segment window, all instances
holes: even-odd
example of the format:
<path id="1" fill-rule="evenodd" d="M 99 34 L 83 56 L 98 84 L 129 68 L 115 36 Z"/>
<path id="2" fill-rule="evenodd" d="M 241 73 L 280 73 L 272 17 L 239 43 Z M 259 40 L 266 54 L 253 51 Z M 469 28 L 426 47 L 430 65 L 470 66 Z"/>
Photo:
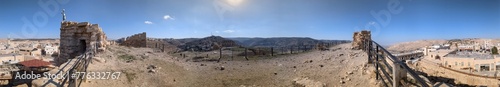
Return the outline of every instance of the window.
<path id="1" fill-rule="evenodd" d="M 468 66 L 470 67 L 470 62 L 468 62 Z"/>
<path id="2" fill-rule="evenodd" d="M 465 63 L 461 62 L 461 66 L 464 66 L 464 64 Z"/>
<path id="3" fill-rule="evenodd" d="M 459 63 L 455 62 L 455 66 L 458 66 L 458 64 Z"/>

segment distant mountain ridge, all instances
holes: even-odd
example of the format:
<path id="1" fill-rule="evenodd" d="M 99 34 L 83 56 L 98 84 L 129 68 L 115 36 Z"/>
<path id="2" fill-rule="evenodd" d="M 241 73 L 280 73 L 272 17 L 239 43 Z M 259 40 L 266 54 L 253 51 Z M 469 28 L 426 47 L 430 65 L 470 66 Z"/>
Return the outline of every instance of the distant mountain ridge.
<path id="1" fill-rule="evenodd" d="M 348 43 L 352 41 L 348 40 L 317 40 L 312 38 L 306 37 L 280 37 L 264 38 L 256 37 L 252 38 L 242 37 L 234 37 L 226 38 L 219 36 L 208 36 L 210 37 L 200 38 L 195 38 L 173 39 L 162 39 L 167 43 L 176 46 L 182 51 L 194 50 L 197 51 L 208 51 L 220 48 L 221 47 L 239 46 L 248 47 L 287 47 L 291 46 L 310 45 L 315 45 L 323 43 L 335 43 L 333 44 Z"/>
<path id="2" fill-rule="evenodd" d="M 182 44 L 177 47 L 184 51 L 192 50 L 199 51 L 209 51 L 217 49 L 224 47 L 230 47 L 239 46 L 235 41 L 224 38 L 220 36 L 211 36 L 207 37 L 199 39 L 189 39 L 177 40 Z M 185 41 L 185 43 L 181 43 Z"/>
<path id="3" fill-rule="evenodd" d="M 235 38 L 227 38 L 235 41 L 239 44 L 243 46 L 250 47 L 284 47 L 288 46 L 307 45 L 315 45 L 321 43 L 344 43 L 351 42 L 348 40 L 318 40 L 307 37 L 281 37 L 263 38 L 252 38 L 239 37 Z"/>

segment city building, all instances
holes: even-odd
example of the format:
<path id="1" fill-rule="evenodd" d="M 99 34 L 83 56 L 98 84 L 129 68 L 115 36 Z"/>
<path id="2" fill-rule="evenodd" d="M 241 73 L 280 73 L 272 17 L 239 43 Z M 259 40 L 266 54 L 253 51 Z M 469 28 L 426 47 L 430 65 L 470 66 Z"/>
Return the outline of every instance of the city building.
<path id="1" fill-rule="evenodd" d="M 45 55 L 51 55 L 58 52 L 59 47 L 57 46 L 45 46 L 44 49 Z"/>
<path id="2" fill-rule="evenodd" d="M 497 57 L 497 55 L 486 54 L 477 52 L 457 52 L 454 54 L 449 54 L 441 58 L 442 60 L 442 65 L 449 68 L 457 69 L 462 70 L 469 69 L 473 71 L 479 72 L 484 71 L 495 71 L 498 69 L 500 69 L 500 58 Z"/>
<path id="3" fill-rule="evenodd" d="M 49 62 L 37 59 L 35 59 L 31 60 L 25 61 L 18 63 L 22 65 L 21 69 L 27 71 L 32 71 L 38 73 L 49 71 L 49 70 L 54 68 L 54 66 Z"/>
<path id="4" fill-rule="evenodd" d="M 1 63 L 0 65 L 7 64 L 12 64 L 16 63 L 20 61 L 24 61 L 25 60 L 25 56 L 17 54 L 2 54 L 4 55 L 0 55 L 0 59 Z"/>

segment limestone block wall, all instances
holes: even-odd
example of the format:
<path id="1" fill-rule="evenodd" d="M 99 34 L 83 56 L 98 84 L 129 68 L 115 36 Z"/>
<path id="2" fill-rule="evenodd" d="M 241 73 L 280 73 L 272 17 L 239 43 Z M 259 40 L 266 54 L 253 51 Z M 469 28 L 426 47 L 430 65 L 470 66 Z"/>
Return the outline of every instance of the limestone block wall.
<path id="1" fill-rule="evenodd" d="M 143 33 L 135 34 L 131 36 L 124 38 L 122 42 L 121 41 L 121 45 L 125 46 L 136 47 L 147 47 L 147 39 L 146 34 L 144 31 Z"/>
<path id="2" fill-rule="evenodd" d="M 110 45 L 107 41 L 107 37 L 98 24 L 92 24 L 88 22 L 81 22 L 63 21 L 62 23 L 61 21 L 60 36 L 60 45 L 59 50 L 60 52 L 59 57 L 54 60 L 55 61 L 57 65 L 61 64 L 65 62 L 69 59 L 71 59 L 79 55 L 80 55 L 86 51 L 92 49 L 100 50 L 104 50 L 107 45 Z"/>
<path id="3" fill-rule="evenodd" d="M 364 44 L 363 45 L 364 40 L 371 40 L 371 32 L 366 30 L 364 30 L 360 32 L 354 32 L 353 36 L 353 40 L 352 45 L 353 49 L 360 49 L 362 48 Z"/>

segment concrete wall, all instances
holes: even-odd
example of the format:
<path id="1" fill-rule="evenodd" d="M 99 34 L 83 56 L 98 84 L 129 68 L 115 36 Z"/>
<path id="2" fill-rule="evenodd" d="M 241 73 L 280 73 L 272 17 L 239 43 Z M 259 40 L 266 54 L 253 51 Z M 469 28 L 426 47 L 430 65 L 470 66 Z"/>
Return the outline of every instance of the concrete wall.
<path id="1" fill-rule="evenodd" d="M 442 58 L 442 64 L 443 66 L 455 69 L 467 68 L 468 67 L 472 68 L 478 71 L 480 71 L 479 68 L 480 65 L 488 65 L 490 66 L 489 70 L 492 71 L 497 70 L 496 68 L 496 64 L 499 63 L 500 63 L 500 58 L 487 59 L 483 59 L 467 58 L 449 57 L 446 57 Z"/>
<path id="2" fill-rule="evenodd" d="M 0 59 L 1 62 L 9 62 L 9 60 L 12 61 L 20 61 L 18 62 L 23 61 L 25 61 L 25 56 L 21 55 L 13 55 L 11 56 L 1 56 Z"/>
<path id="3" fill-rule="evenodd" d="M 490 78 L 486 78 L 462 73 L 448 69 L 440 67 L 439 66 L 438 64 L 435 64 L 427 60 L 423 59 L 424 60 L 420 61 L 417 67 L 417 70 L 420 71 L 427 73 L 430 76 L 442 77 L 447 78 L 454 79 L 455 81 L 455 83 L 467 84 L 471 85 L 486 86 L 497 87 L 498 85 L 498 80 Z"/>

